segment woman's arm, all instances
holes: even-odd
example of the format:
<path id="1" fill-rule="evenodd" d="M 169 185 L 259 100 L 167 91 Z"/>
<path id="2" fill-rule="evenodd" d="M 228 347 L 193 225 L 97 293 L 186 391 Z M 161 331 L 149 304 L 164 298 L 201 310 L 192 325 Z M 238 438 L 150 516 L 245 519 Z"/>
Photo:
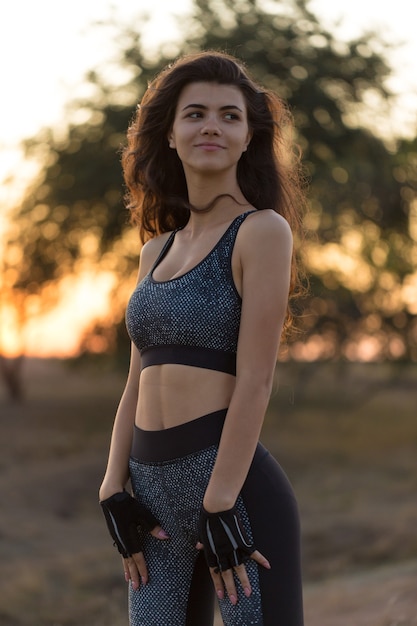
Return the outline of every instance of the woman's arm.
<path id="1" fill-rule="evenodd" d="M 233 507 L 245 481 L 257 444 L 271 392 L 280 338 L 287 308 L 292 250 L 292 236 L 288 223 L 279 215 L 271 211 L 262 211 L 247 218 L 241 229 L 237 242 L 242 272 L 242 312 L 237 357 L 237 368 L 236 385 L 229 407 L 214 468 L 204 498 L 204 507 L 209 513 L 227 510 Z"/>
<path id="2" fill-rule="evenodd" d="M 119 404 L 114 423 L 107 466 L 104 478 L 99 493 L 100 500 L 103 500 L 118 492 L 123 491 L 129 476 L 128 471 L 128 463 L 132 442 L 132 436 L 137 404 L 140 370 L 140 354 L 136 347 L 132 343 L 130 366 L 127 382 Z"/>
<path id="3" fill-rule="evenodd" d="M 116 493 L 122 491 L 129 477 L 128 464 L 132 441 L 133 429 L 137 407 L 141 364 L 140 354 L 137 348 L 132 343 L 131 348 L 131 357 L 128 378 L 116 414 L 112 434 L 107 466 L 104 478 L 99 491 L 100 500 L 106 499 Z M 138 276 L 139 283 L 150 270 L 165 242 L 167 235 L 163 235 L 147 242 L 142 248 Z"/>
<path id="4" fill-rule="evenodd" d="M 138 589 L 140 585 L 148 583 L 148 572 L 141 546 L 137 541 L 134 548 L 129 546 L 124 535 L 126 531 L 126 524 L 133 521 L 132 515 L 136 516 L 135 523 L 139 521 L 137 516 L 141 516 L 141 522 L 152 519 L 149 527 L 156 524 L 149 532 L 155 537 L 162 540 L 168 537 L 152 514 L 138 511 L 138 503 L 128 497 L 121 502 L 120 498 L 125 496 L 121 494 L 129 477 L 129 470 L 128 466 L 137 407 L 141 366 L 140 352 L 132 343 L 129 372 L 125 388 L 119 404 L 114 423 L 107 466 L 104 478 L 99 491 L 99 496 L 110 532 L 113 538 L 117 537 L 121 546 L 121 550 L 125 581 L 131 581 L 132 589 Z M 148 273 L 161 249 L 164 239 L 157 238 L 148 242 L 142 249 L 138 278 L 138 282 Z M 120 506 L 124 506 L 123 510 L 124 532 L 121 532 L 120 520 L 115 515 L 117 509 L 119 517 L 122 513 Z M 131 528 L 128 533 L 129 541 L 132 544 Z M 129 521 L 125 518 L 129 512 Z"/>

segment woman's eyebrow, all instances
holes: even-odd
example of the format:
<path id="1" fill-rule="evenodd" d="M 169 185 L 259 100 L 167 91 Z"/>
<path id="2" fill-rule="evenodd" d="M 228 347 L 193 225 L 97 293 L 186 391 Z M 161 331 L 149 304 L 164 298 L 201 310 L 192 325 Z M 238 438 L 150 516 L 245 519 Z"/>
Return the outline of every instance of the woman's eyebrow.
<path id="1" fill-rule="evenodd" d="M 201 104 L 188 104 L 182 109 L 183 111 L 188 109 L 189 108 L 194 108 L 206 110 L 209 108 L 205 105 Z M 218 109 L 222 111 L 225 110 L 235 109 L 237 110 L 242 113 L 243 113 L 242 109 L 240 108 L 236 105 L 225 105 L 221 107 Z"/>

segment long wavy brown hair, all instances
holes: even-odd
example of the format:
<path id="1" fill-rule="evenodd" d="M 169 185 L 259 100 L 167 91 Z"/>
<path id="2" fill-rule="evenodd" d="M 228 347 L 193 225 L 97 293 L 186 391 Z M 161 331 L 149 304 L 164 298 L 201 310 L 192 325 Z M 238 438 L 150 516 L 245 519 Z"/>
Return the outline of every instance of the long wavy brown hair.
<path id="1" fill-rule="evenodd" d="M 185 225 L 192 209 L 189 202 L 186 181 L 182 164 L 175 150 L 169 149 L 168 136 L 173 124 L 179 96 L 186 85 L 196 82 L 209 82 L 234 86 L 240 89 L 245 99 L 249 126 L 252 136 L 250 144 L 239 160 L 237 167 L 237 179 L 241 190 L 247 201 L 259 210 L 271 208 L 286 218 L 297 242 L 302 234 L 302 218 L 305 206 L 304 184 L 301 175 L 300 156 L 294 141 L 292 116 L 286 103 L 275 93 L 263 88 L 252 79 L 241 61 L 226 53 L 215 51 L 206 51 L 181 57 L 167 67 L 149 84 L 128 130 L 127 145 L 122 153 L 122 166 L 127 189 L 126 202 L 133 223 L 138 225 L 142 243 L 154 236 Z M 300 267 L 294 254 L 292 265 L 291 296 L 298 294 L 302 283 Z"/>

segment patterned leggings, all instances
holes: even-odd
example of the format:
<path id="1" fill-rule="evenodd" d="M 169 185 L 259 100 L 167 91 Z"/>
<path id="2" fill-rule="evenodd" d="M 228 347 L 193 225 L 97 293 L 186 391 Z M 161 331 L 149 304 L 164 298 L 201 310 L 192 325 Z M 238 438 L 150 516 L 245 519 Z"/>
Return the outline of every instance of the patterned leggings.
<path id="1" fill-rule="evenodd" d="M 212 626 L 214 611 L 214 589 L 203 555 L 196 550 L 198 517 L 207 484 L 215 461 L 220 434 L 226 411 L 218 411 L 182 425 L 162 431 L 145 431 L 135 428 L 130 467 L 131 484 L 136 497 L 153 512 L 171 539 L 164 541 L 158 540 L 148 533 L 144 537 L 144 553 L 149 573 L 149 583 L 135 591 L 129 587 L 129 608 L 130 626 Z M 237 580 L 238 602 L 234 607 L 227 598 L 219 601 L 224 626 L 303 626 L 298 512 L 291 486 L 279 465 L 262 445 L 258 445 L 253 461 L 237 505 L 248 535 L 253 538 L 256 548 L 267 557 L 271 564 L 271 570 L 265 570 L 251 560 L 245 563 L 252 589 L 252 595 L 246 599 Z"/>

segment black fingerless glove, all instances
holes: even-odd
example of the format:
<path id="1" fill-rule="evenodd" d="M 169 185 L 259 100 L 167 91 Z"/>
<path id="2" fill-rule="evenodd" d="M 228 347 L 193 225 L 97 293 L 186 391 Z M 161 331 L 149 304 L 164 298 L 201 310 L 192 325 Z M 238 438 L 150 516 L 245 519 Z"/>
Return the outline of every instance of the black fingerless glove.
<path id="1" fill-rule="evenodd" d="M 254 546 L 249 540 L 244 529 L 238 513 L 235 507 L 227 511 L 215 513 L 208 513 L 202 506 L 199 521 L 199 540 L 203 545 L 207 563 L 209 567 L 214 567 L 218 571 L 223 571 L 234 567 L 246 561 L 255 550 Z"/>
<path id="2" fill-rule="evenodd" d="M 107 524 L 110 534 L 120 554 L 125 558 L 135 553 L 142 551 L 142 544 L 140 530 L 150 531 L 157 526 L 159 522 L 150 511 L 143 506 L 127 492 L 123 491 L 115 494 L 108 498 L 100 502 Z"/>

